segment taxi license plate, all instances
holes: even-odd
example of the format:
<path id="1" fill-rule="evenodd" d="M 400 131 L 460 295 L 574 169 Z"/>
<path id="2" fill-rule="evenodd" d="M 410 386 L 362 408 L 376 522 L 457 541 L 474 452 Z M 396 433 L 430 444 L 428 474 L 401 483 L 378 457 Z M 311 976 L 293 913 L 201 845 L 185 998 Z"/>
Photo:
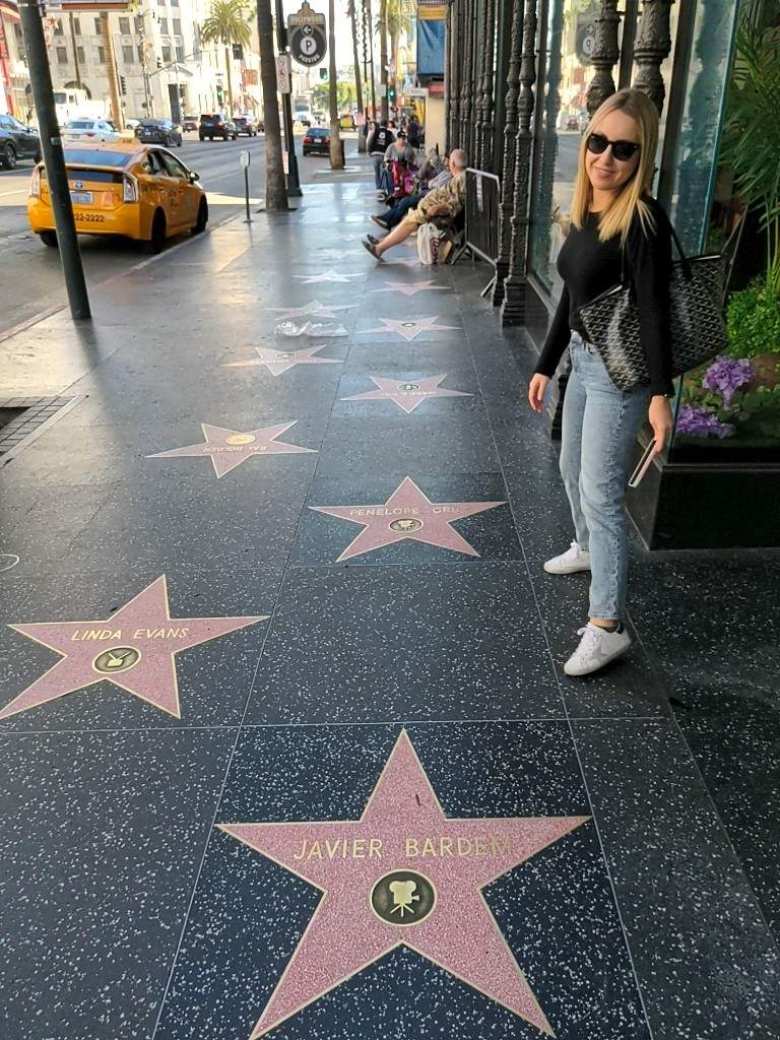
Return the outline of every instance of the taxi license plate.
<path id="1" fill-rule="evenodd" d="M 79 205 L 89 205 L 93 203 L 93 192 L 75 191 L 71 191 L 70 194 L 72 202 Z"/>

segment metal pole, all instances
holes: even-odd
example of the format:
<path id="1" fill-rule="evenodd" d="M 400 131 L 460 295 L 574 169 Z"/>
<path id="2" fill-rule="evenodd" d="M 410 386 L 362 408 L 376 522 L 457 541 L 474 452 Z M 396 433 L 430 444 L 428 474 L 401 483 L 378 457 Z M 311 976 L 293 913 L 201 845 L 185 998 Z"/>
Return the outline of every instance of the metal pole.
<path id="1" fill-rule="evenodd" d="M 249 170 L 248 166 L 244 166 L 245 189 L 246 223 L 251 223 L 250 206 L 249 177 Z"/>
<path id="2" fill-rule="evenodd" d="M 42 151 L 57 234 L 57 239 L 71 312 L 74 319 L 89 319 L 91 315 L 86 284 L 77 239 L 61 137 L 57 119 L 53 90 L 40 11 L 36 0 L 21 0 L 19 6 L 34 102 L 37 113 Z"/>
<path id="3" fill-rule="evenodd" d="M 285 127 L 285 133 L 288 155 L 287 197 L 301 197 L 303 193 L 300 186 L 298 167 L 293 132 L 293 126 L 291 94 L 281 94 L 282 99 Z M 278 51 L 280 55 L 286 54 L 287 44 L 287 35 L 284 17 L 282 0 L 275 0 L 275 11 Z"/>

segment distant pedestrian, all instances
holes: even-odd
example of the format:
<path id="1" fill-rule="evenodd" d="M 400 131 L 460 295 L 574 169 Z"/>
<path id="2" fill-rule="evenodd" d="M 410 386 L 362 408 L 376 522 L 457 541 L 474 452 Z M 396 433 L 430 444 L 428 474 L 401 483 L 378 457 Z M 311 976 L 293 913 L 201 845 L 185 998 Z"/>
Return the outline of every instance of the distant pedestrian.
<path id="1" fill-rule="evenodd" d="M 375 185 L 378 191 L 382 184 L 384 169 L 385 154 L 388 148 L 395 140 L 395 136 L 387 125 L 387 121 L 383 119 L 369 136 L 367 147 L 370 155 L 373 159 L 375 179 Z"/>
<path id="2" fill-rule="evenodd" d="M 568 234 L 556 261 L 565 286 L 528 391 L 529 404 L 536 413 L 543 410 L 545 392 L 567 346 L 571 364 L 563 408 L 560 467 L 571 510 L 576 539 L 568 550 L 544 563 L 547 573 L 564 575 L 579 571 L 591 571 L 589 620 L 578 632 L 582 640 L 563 668 L 571 677 L 593 673 L 628 650 L 632 642 L 624 627 L 628 556 L 624 504 L 631 454 L 640 424 L 646 419 L 652 429 L 656 452 L 662 452 L 672 429 L 670 327 L 671 232 L 668 218 L 659 203 L 650 196 L 659 131 L 657 110 L 646 94 L 629 88 L 612 94 L 595 113 L 580 146 Z M 650 374 L 650 384 L 623 391 L 614 385 L 598 352 L 587 340 L 578 309 L 621 281 L 623 258 L 638 306 L 640 340 Z"/>

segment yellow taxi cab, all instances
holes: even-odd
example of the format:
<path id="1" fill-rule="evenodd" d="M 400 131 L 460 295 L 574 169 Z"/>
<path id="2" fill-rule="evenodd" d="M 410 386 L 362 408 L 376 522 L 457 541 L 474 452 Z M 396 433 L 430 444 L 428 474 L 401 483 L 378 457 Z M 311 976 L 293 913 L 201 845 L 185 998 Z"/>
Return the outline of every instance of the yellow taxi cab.
<path id="1" fill-rule="evenodd" d="M 208 205 L 205 191 L 197 182 L 199 177 L 164 147 L 127 142 L 66 145 L 64 154 L 77 233 L 96 235 L 118 235 L 147 243 L 151 252 L 159 252 L 168 238 L 184 232 L 200 233 L 205 229 L 208 219 Z M 43 162 L 34 168 L 28 199 L 28 218 L 31 227 L 47 246 L 56 246 L 55 224 Z"/>

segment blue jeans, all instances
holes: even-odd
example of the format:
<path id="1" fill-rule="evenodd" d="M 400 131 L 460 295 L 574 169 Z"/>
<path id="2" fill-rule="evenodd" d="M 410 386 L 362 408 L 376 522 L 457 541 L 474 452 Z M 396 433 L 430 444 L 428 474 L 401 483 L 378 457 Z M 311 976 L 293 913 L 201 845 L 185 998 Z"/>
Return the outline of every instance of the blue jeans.
<path id="1" fill-rule="evenodd" d="M 598 353 L 572 330 L 570 344 L 571 372 L 566 389 L 563 409 L 560 469 L 571 508 L 577 542 L 582 550 L 590 551 L 591 575 L 589 617 L 621 620 L 625 609 L 628 558 L 625 515 L 623 506 L 629 471 L 632 446 L 643 418 L 647 413 L 650 394 L 645 388 L 623 393 L 614 386 Z"/>
<path id="2" fill-rule="evenodd" d="M 424 196 L 424 193 L 419 193 L 402 199 L 393 204 L 383 215 L 389 229 L 393 228 L 400 224 L 407 212 L 416 206 Z"/>
<path id="3" fill-rule="evenodd" d="M 374 168 L 375 186 L 378 190 L 382 185 L 382 177 L 384 170 L 384 155 L 376 155 L 372 156 Z"/>

